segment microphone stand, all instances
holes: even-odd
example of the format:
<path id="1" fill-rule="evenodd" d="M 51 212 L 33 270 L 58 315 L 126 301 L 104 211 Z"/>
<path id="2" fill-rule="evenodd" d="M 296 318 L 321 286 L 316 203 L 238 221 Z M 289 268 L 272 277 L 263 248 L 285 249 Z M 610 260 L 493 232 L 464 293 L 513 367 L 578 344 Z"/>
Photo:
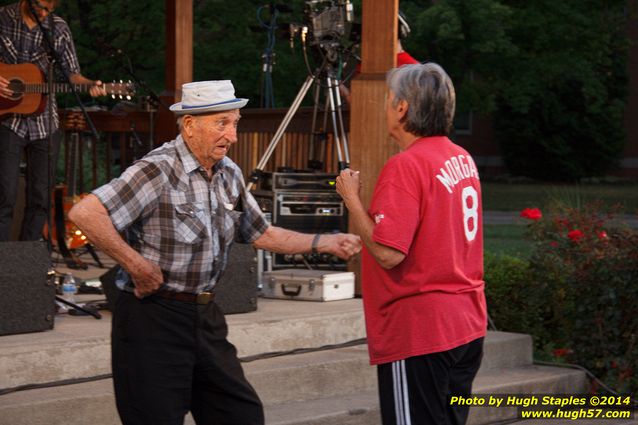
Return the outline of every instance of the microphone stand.
<path id="1" fill-rule="evenodd" d="M 62 66 L 51 38 L 54 30 L 54 22 L 53 15 L 49 12 L 49 23 L 51 34 L 47 32 L 34 7 L 33 0 L 28 0 L 29 9 L 38 26 L 47 47 L 49 59 L 48 62 L 48 98 L 49 116 L 48 131 L 49 145 L 48 143 L 47 177 L 48 193 L 52 185 L 54 164 L 52 164 L 54 155 L 52 148 L 54 142 L 53 131 L 53 108 L 55 104 L 54 79 L 54 72 L 56 64 L 64 79 L 69 85 L 75 96 L 97 142 L 99 140 L 99 136 L 92 121 L 89 116 L 76 88 L 71 82 L 69 76 Z M 73 303 L 69 302 L 61 297 L 56 295 L 56 300 L 93 316 L 97 319 L 101 318 L 98 312 L 93 312 Z M 51 253 L 51 221 L 50 217 L 51 205 L 50 192 L 47 195 L 47 205 L 48 241 L 49 253 Z M 77 261 L 70 265 L 68 261 L 67 264 L 70 268 L 78 268 Z M 65 245 L 64 249 L 68 250 Z"/>
<path id="2" fill-rule="evenodd" d="M 165 104 L 153 89 L 133 71 L 132 63 L 128 55 L 120 49 L 116 49 L 105 41 L 98 41 L 98 44 L 102 44 L 105 49 L 109 51 L 109 56 L 114 57 L 123 57 L 126 59 L 128 66 L 124 66 L 121 60 L 116 62 L 117 68 L 124 71 L 135 83 L 135 85 L 140 87 L 143 91 L 147 93 L 154 103 L 164 108 L 165 110 L 170 112 L 169 106 Z M 154 143 L 154 112 L 152 107 L 148 109 L 150 121 L 149 132 L 149 152 L 153 149 Z M 140 139 L 135 134 L 136 139 Z"/>

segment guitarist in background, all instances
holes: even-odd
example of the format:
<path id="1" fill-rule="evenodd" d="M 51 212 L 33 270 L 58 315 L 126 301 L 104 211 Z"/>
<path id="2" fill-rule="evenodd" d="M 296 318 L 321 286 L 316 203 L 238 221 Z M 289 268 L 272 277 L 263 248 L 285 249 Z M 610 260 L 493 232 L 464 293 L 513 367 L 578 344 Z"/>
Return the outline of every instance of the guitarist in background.
<path id="1" fill-rule="evenodd" d="M 26 178 L 26 206 L 19 240 L 37 240 L 41 238 L 42 229 L 47 217 L 50 193 L 54 179 L 47 176 L 47 169 L 53 174 L 59 148 L 60 136 L 58 131 L 59 123 L 56 103 L 53 102 L 53 111 L 50 115 L 48 101 L 46 108 L 42 114 L 25 116 L 16 114 L 5 116 L 0 125 L 0 242 L 9 240 L 14 206 L 16 202 L 19 172 L 22 150 L 25 150 L 27 163 Z M 62 68 L 72 84 L 91 84 L 90 93 L 92 97 L 107 95 L 100 81 L 93 81 L 81 75 L 75 48 L 69 27 L 63 19 L 52 13 L 59 0 L 22 0 L 17 3 L 0 7 L 0 62 L 7 64 L 34 63 L 46 74 L 49 62 L 47 46 L 35 16 L 31 12 L 30 1 L 45 29 L 52 32 L 52 40 Z M 8 86 L 9 81 L 0 74 L 0 96 L 9 97 L 12 93 Z M 49 147 L 49 120 L 51 116 L 53 120 L 53 145 Z M 52 149 L 53 164 L 47 167 L 49 149 Z"/>

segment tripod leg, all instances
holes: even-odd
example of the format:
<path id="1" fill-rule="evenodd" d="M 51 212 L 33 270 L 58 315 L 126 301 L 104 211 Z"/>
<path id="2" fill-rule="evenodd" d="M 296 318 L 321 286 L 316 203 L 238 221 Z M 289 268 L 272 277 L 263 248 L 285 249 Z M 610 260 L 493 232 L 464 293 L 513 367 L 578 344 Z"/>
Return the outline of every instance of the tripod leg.
<path id="1" fill-rule="evenodd" d="M 267 149 L 256 168 L 251 174 L 250 182 L 247 186 L 247 191 L 251 190 L 253 186 L 258 180 L 261 172 L 267 163 L 275 149 L 279 141 L 285 132 L 291 120 L 298 109 L 307 92 L 314 82 L 316 78 L 315 75 L 309 75 L 297 95 L 292 105 L 285 116 L 276 132 Z"/>
<path id="2" fill-rule="evenodd" d="M 342 103 L 340 94 L 339 90 L 340 82 L 338 79 L 335 79 L 334 91 L 336 103 L 337 115 L 338 120 L 341 133 L 341 138 L 343 145 L 343 150 L 346 168 L 349 168 L 350 164 L 350 159 L 347 134 L 345 130 L 342 107 Z"/>
<path id="3" fill-rule="evenodd" d="M 326 77 L 328 90 L 328 94 L 330 103 L 330 110 L 335 142 L 337 149 L 338 163 L 338 167 L 339 171 L 340 171 L 348 167 L 343 157 L 341 146 L 341 139 L 339 135 L 339 129 L 337 123 L 336 105 L 335 98 L 333 82 L 334 80 L 329 76 Z"/>
<path id="4" fill-rule="evenodd" d="M 309 151 L 308 168 L 315 170 L 319 170 L 323 168 L 323 159 L 319 160 L 317 158 L 317 148 L 316 143 L 321 134 L 317 129 L 316 125 L 319 106 L 318 104 L 320 95 L 320 86 L 315 83 L 314 102 L 311 129 L 312 133 L 312 137 L 310 141 Z"/>

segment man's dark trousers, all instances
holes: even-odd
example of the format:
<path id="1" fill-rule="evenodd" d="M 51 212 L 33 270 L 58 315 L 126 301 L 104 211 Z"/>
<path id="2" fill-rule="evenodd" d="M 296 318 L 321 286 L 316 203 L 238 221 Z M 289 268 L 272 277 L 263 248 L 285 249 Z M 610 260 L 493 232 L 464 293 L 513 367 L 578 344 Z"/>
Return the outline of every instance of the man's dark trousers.
<path id="1" fill-rule="evenodd" d="M 197 425 L 264 425 L 263 407 L 256 393 L 245 377 L 237 356 L 236 348 L 227 341 L 227 327 L 223 314 L 214 302 L 202 305 L 150 296 L 142 300 L 127 292 L 121 292 L 114 310 L 112 334 L 112 349 L 113 375 L 118 411 L 124 425 L 182 425 L 186 414 L 190 409 Z"/>

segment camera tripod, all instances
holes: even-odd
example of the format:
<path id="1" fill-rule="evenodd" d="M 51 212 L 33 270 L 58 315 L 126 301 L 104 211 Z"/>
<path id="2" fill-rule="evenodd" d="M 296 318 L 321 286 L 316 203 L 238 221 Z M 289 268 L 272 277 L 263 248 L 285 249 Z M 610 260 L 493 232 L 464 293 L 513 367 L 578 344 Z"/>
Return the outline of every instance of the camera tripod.
<path id="1" fill-rule="evenodd" d="M 312 123 L 313 136 L 310 148 L 311 156 L 315 150 L 315 139 L 326 132 L 329 116 L 332 124 L 332 133 L 337 152 L 338 164 L 339 171 L 348 168 L 350 161 L 347 136 L 345 129 L 343 117 L 341 97 L 339 92 L 340 82 L 336 75 L 335 68 L 331 63 L 326 61 L 322 66 L 308 76 L 298 92 L 291 106 L 288 110 L 267 148 L 256 167 L 252 172 L 247 187 L 248 192 L 257 183 L 263 174 L 263 170 L 285 132 L 292 119 L 296 113 L 310 88 L 314 85 L 314 105 Z M 317 131 L 317 122 L 319 110 L 319 101 L 322 87 L 324 89 L 325 99 L 322 131 Z M 320 169 L 323 164 L 323 160 L 309 159 L 309 168 Z"/>

